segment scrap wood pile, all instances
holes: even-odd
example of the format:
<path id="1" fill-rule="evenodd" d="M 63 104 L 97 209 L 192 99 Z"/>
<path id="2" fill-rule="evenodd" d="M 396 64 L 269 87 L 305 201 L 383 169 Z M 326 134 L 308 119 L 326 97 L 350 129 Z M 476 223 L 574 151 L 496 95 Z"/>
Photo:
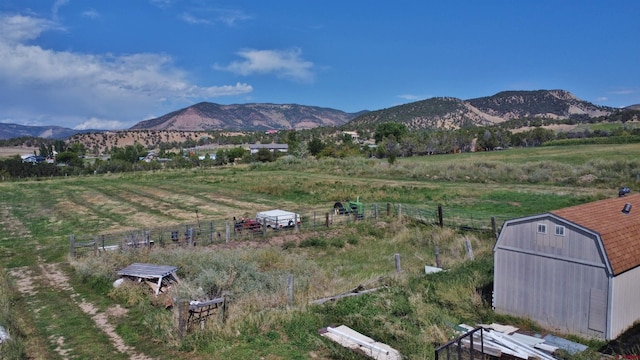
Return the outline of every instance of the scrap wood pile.
<path id="1" fill-rule="evenodd" d="M 337 327 L 327 327 L 319 330 L 319 335 L 337 343 L 346 348 L 372 359 L 381 360 L 401 360 L 402 356 L 399 351 L 386 344 L 377 341 L 350 328 L 344 325 L 341 325 Z"/>
<path id="2" fill-rule="evenodd" d="M 518 333 L 518 328 L 494 323 L 489 325 L 479 324 L 483 329 L 482 334 L 476 332 L 473 336 L 473 346 L 474 350 L 483 350 L 485 353 L 499 358 L 503 356 L 524 359 L 536 358 L 543 360 L 557 360 L 556 354 L 561 350 L 565 351 L 573 355 L 586 350 L 587 346 L 580 344 L 549 334 L 544 337 L 538 334 L 534 336 Z M 474 330 L 474 328 L 464 324 L 456 326 L 456 330 L 462 334 Z M 468 349 L 471 345 L 471 339 L 462 338 L 460 343 Z"/>
<path id="3" fill-rule="evenodd" d="M 168 291 L 172 284 L 180 281 L 177 275 L 176 276 L 177 267 L 164 265 L 160 265 L 140 263 L 134 263 L 116 272 L 124 279 L 128 279 L 139 282 L 145 282 L 153 291 L 157 295 Z"/>

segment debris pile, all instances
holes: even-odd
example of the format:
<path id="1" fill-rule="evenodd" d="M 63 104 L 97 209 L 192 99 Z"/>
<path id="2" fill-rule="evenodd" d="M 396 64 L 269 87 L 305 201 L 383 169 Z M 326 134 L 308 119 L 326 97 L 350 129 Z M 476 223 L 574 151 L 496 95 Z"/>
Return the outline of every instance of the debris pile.
<path id="1" fill-rule="evenodd" d="M 337 327 L 328 327 L 324 328 L 319 331 L 320 335 L 329 339 L 347 348 L 373 359 L 382 360 L 399 360 L 402 358 L 400 353 L 395 349 L 386 344 L 378 342 L 346 326 L 342 325 Z"/>
<path id="2" fill-rule="evenodd" d="M 484 352 L 493 356 L 500 357 L 505 356 L 523 359 L 537 358 L 543 360 L 557 360 L 556 355 L 559 350 L 563 350 L 573 355 L 586 350 L 587 346 L 580 344 L 549 334 L 544 337 L 538 334 L 532 336 L 516 332 L 520 329 L 515 327 L 493 323 L 494 324 L 478 324 L 483 328 L 482 335 L 478 333 L 474 334 L 474 349 L 478 351 L 481 341 Z M 461 333 L 466 333 L 475 329 L 469 325 L 461 324 L 455 328 Z M 471 343 L 469 339 L 465 339 L 461 341 L 464 346 L 469 347 Z"/>

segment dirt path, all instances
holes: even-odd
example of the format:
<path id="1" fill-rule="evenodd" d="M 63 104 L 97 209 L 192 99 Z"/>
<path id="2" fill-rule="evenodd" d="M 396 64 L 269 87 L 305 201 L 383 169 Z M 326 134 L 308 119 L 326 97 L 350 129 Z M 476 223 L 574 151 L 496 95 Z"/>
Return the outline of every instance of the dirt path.
<path id="1" fill-rule="evenodd" d="M 136 352 L 134 348 L 127 346 L 122 338 L 116 333 L 115 326 L 108 322 L 108 313 L 125 315 L 126 311 L 118 306 L 114 309 L 107 309 L 108 312 L 100 312 L 94 305 L 81 298 L 79 294 L 75 293 L 69 282 L 68 277 L 59 268 L 58 264 L 46 264 L 40 266 L 46 279 L 52 287 L 71 292 L 71 297 L 77 305 L 81 308 L 83 312 L 91 317 L 98 328 L 106 334 L 119 352 L 129 354 L 131 359 L 142 360 L 152 360 L 143 354 Z"/>
<path id="2" fill-rule="evenodd" d="M 117 305 L 102 312 L 93 304 L 81 298 L 79 294 L 75 292 L 66 275 L 60 268 L 58 264 L 42 264 L 35 270 L 27 267 L 12 269 L 9 273 L 15 280 L 18 289 L 33 309 L 32 314 L 37 318 L 42 309 L 35 298 L 38 294 L 38 287 L 44 286 L 56 290 L 55 292 L 61 296 L 66 296 L 70 293 L 70 299 L 80 310 L 91 318 L 99 330 L 107 335 L 113 347 L 119 352 L 124 354 L 133 360 L 152 360 L 148 356 L 125 344 L 124 340 L 116 333 L 115 326 L 109 322 L 109 316 L 122 316 L 126 314 L 126 310 Z M 74 358 L 72 349 L 67 346 L 68 341 L 62 335 L 51 335 L 47 340 L 52 344 L 55 351 L 63 360 Z"/>
<path id="3" fill-rule="evenodd" d="M 40 312 L 46 306 L 41 299 L 45 294 L 39 294 L 39 289 L 51 290 L 57 296 L 64 297 L 69 296 L 71 302 L 78 306 L 78 308 L 92 319 L 97 329 L 106 334 L 114 348 L 119 352 L 127 355 L 130 359 L 139 360 L 151 360 L 147 356 L 126 345 L 124 341 L 115 331 L 115 326 L 108 321 L 108 316 L 122 316 L 127 312 L 120 307 L 110 308 L 105 312 L 101 312 L 92 304 L 83 299 L 71 286 L 68 278 L 58 264 L 45 264 L 43 259 L 37 256 L 37 263 L 42 264 L 37 266 L 14 268 L 8 272 L 15 279 L 16 287 L 26 301 L 28 311 L 36 321 L 41 316 Z M 33 239 L 32 235 L 19 219 L 13 216 L 9 208 L 2 206 L 0 210 L 0 220 L 5 236 L 29 241 Z M 61 335 L 50 335 L 46 340 L 62 359 L 73 359 L 73 350 L 68 345 L 68 341 Z M 41 249 L 37 243 L 33 248 L 36 253 Z M 31 353 L 40 354 L 44 349 L 34 350 Z"/>

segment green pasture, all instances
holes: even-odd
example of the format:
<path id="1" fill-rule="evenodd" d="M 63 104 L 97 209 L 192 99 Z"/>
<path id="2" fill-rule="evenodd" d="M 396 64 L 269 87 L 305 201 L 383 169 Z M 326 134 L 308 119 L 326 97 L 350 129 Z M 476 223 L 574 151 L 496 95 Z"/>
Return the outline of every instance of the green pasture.
<path id="1" fill-rule="evenodd" d="M 270 246 L 265 243 L 228 249 L 208 248 L 143 250 L 69 260 L 69 235 L 95 235 L 210 220 L 219 225 L 236 216 L 251 216 L 257 211 L 280 208 L 298 212 L 307 218 L 328 212 L 335 201 L 358 198 L 366 204 L 393 204 L 431 211 L 441 205 L 448 212 L 466 212 L 488 220 L 493 216 L 503 219 L 535 214 L 616 195 L 621 185 L 639 191 L 640 144 L 615 145 L 549 147 L 396 159 L 392 165 L 385 159 L 300 159 L 285 157 L 273 163 L 17 181 L 0 182 L 0 261 L 3 271 L 28 271 L 37 275 L 46 271 L 42 264 L 58 264 L 68 277 L 75 292 L 102 311 L 117 304 L 129 310 L 126 317 L 113 319 L 118 334 L 128 345 L 156 358 L 263 358 L 268 359 L 361 358 L 316 335 L 319 328 L 340 322 L 396 347 L 409 359 L 433 358 L 433 347 L 451 336 L 450 323 L 500 321 L 475 290 L 491 283 L 493 234 L 439 228 L 392 216 L 326 228 L 303 225 L 298 234 Z M 114 352 L 104 333 L 93 327 L 91 318 L 74 305 L 77 294 L 52 289 L 38 276 L 34 295 L 21 295 L 11 282 L 0 283 L 0 318 L 21 341 L 11 343 L 10 351 L 17 357 L 61 358 L 53 340 L 57 336 L 68 340 L 62 345 L 70 358 L 85 358 L 86 354 Z M 176 290 L 180 297 L 197 297 L 226 290 L 232 292 L 229 322 L 209 321 L 206 328 L 177 339 L 171 313 L 152 301 L 140 287 L 114 291 L 111 286 L 116 270 L 133 262 L 171 263 L 178 267 L 184 284 Z M 360 284 L 383 289 L 373 294 L 322 305 L 306 305 L 312 300 L 349 291 Z M 452 270 L 446 275 L 424 278 L 424 265 L 435 265 L 435 246 L 439 247 L 443 267 Z M 295 304 L 287 305 L 285 280 L 288 273 L 296 278 Z M 465 254 L 465 241 L 472 242 L 477 261 L 469 261 Z M 403 273 L 395 273 L 394 253 L 401 256 Z"/>

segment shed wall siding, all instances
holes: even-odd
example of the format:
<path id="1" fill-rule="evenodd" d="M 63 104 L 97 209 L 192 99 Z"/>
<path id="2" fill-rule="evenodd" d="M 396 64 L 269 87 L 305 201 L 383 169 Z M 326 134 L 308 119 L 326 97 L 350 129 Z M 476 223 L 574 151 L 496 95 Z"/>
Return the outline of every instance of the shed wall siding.
<path id="1" fill-rule="evenodd" d="M 542 218 L 542 219 L 510 225 L 503 229 L 504 234 L 501 234 L 499 247 L 511 247 L 538 253 L 569 258 L 585 262 L 600 263 L 604 264 L 604 259 L 596 244 L 596 239 L 589 234 L 582 231 L 581 229 L 562 222 L 557 222 L 552 218 Z M 555 225 L 565 226 L 565 236 L 555 236 Z M 541 234 L 537 233 L 537 224 L 544 224 L 547 228 L 547 234 Z"/>
<path id="2" fill-rule="evenodd" d="M 595 237 L 570 224 L 559 222 L 549 216 L 518 223 L 511 223 L 503 229 L 495 250 L 494 275 L 494 304 L 496 311 L 522 317 L 527 317 L 543 325 L 562 332 L 581 334 L 590 337 L 605 338 L 606 316 L 599 318 L 592 317 L 590 325 L 589 314 L 606 314 L 608 302 L 593 302 L 591 294 L 601 292 L 608 293 L 608 277 L 604 258 L 600 251 Z M 555 224 L 565 226 L 565 236 L 555 236 Z M 546 224 L 547 234 L 538 234 L 538 224 Z"/>
<path id="3" fill-rule="evenodd" d="M 613 281 L 611 325 L 611 335 L 610 339 L 614 339 L 631 326 L 635 321 L 640 320 L 640 266 L 614 277 Z"/>
<path id="4" fill-rule="evenodd" d="M 592 288 L 606 293 L 608 289 L 608 280 L 605 269 L 580 264 L 504 250 L 498 250 L 495 255 L 494 304 L 496 311 L 521 317 L 529 318 L 546 327 L 562 332 L 583 334 L 592 337 L 605 338 L 605 333 L 589 329 L 589 313 L 606 313 L 606 300 L 600 309 L 594 309 L 598 304 L 590 303 Z M 606 318 L 602 318 L 603 323 L 594 328 L 606 329 Z"/>

